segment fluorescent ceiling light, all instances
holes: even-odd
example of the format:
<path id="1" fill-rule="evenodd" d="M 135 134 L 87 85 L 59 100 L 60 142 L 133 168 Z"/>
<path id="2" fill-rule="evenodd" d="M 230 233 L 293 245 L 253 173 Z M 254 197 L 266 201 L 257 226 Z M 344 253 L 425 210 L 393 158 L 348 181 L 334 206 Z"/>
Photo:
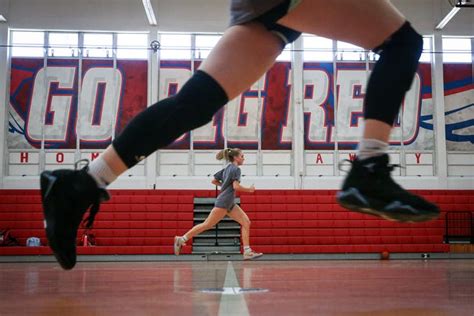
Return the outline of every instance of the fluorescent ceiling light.
<path id="1" fill-rule="evenodd" d="M 443 18 L 435 28 L 437 30 L 442 30 L 446 25 L 457 13 L 460 9 L 460 7 L 453 7 L 449 13 Z"/>
<path id="2" fill-rule="evenodd" d="M 474 2 L 471 0 L 458 0 L 457 4 L 455 5 L 458 7 L 474 7 Z"/>
<path id="3" fill-rule="evenodd" d="M 150 0 L 142 0 L 143 5 L 148 19 L 150 25 L 157 25 L 157 22 L 152 5 L 151 6 Z"/>
<path id="4" fill-rule="evenodd" d="M 7 22 L 6 18 L 1 14 L 0 15 L 0 22 Z"/>

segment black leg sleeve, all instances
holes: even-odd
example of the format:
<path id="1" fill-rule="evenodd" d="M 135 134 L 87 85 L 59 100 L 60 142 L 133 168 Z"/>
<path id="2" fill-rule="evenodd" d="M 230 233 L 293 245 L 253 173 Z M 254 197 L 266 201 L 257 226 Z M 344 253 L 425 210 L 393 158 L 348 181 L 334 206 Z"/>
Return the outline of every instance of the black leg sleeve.
<path id="1" fill-rule="evenodd" d="M 364 102 L 364 115 L 365 119 L 373 119 L 385 122 L 392 126 L 397 115 L 405 93 L 409 90 L 418 66 L 418 61 L 422 51 L 423 43 L 422 37 L 406 22 L 403 26 L 381 45 L 373 50 L 381 56 L 375 66 L 369 79 L 366 95 Z"/>
<path id="2" fill-rule="evenodd" d="M 126 165 L 130 168 L 158 149 L 167 146 L 184 133 L 209 123 L 215 113 L 228 102 L 228 98 L 222 87 L 210 76 L 202 71 L 197 71 L 175 96 L 160 101 L 146 109 L 130 121 L 124 130 L 113 142 L 113 147 Z"/>

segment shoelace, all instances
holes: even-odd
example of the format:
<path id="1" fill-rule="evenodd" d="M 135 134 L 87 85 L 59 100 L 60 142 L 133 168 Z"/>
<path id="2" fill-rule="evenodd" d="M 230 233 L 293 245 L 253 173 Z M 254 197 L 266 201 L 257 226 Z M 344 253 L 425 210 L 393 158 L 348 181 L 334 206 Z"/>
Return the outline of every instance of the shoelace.
<path id="1" fill-rule="evenodd" d="M 89 212 L 89 216 L 85 219 L 84 218 L 83 223 L 85 223 L 85 227 L 88 229 L 92 228 L 93 223 L 95 219 L 95 217 L 99 210 L 100 206 L 100 194 L 97 194 L 97 196 L 94 200 L 91 207 Z"/>
<path id="2" fill-rule="evenodd" d="M 80 168 L 83 169 L 87 169 L 89 164 L 89 160 L 87 159 L 82 159 L 77 161 L 76 161 L 74 165 L 74 170 L 79 170 L 79 166 L 81 163 L 85 163 L 84 167 Z"/>
<path id="3" fill-rule="evenodd" d="M 92 200 L 92 202 L 91 206 L 89 210 L 89 216 L 82 221 L 86 228 L 88 229 L 92 228 L 93 223 L 95 219 L 95 217 L 99 211 L 100 207 L 100 203 L 104 200 L 106 200 L 106 198 L 102 198 L 101 194 L 103 190 L 99 188 L 96 192 L 95 196 Z M 74 170 L 78 170 L 81 163 L 85 163 L 85 164 L 81 169 L 86 173 L 89 165 L 89 160 L 87 159 L 81 159 L 74 164 Z"/>

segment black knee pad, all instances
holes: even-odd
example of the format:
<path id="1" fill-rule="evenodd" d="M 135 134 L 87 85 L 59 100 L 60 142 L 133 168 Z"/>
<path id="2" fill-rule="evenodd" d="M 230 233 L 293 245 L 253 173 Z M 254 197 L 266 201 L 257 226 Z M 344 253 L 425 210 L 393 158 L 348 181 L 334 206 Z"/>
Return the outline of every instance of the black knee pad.
<path id="1" fill-rule="evenodd" d="M 175 96 L 160 101 L 149 107 L 134 118 L 130 122 L 124 130 L 113 142 L 113 147 L 126 165 L 131 167 L 158 149 L 167 146 L 184 133 L 208 123 L 217 111 L 229 101 L 227 95 L 219 83 L 206 73 L 198 70 L 186 83 Z"/>
<path id="2" fill-rule="evenodd" d="M 422 36 L 415 31 L 411 26 L 409 22 L 405 22 L 399 30 L 398 30 L 381 45 L 372 50 L 380 56 L 373 70 L 368 83 L 366 95 L 364 102 L 364 115 L 365 119 L 373 119 L 385 122 L 390 125 L 392 125 L 398 113 L 402 101 L 405 94 L 409 89 L 418 66 L 418 62 L 423 48 L 423 41 Z"/>

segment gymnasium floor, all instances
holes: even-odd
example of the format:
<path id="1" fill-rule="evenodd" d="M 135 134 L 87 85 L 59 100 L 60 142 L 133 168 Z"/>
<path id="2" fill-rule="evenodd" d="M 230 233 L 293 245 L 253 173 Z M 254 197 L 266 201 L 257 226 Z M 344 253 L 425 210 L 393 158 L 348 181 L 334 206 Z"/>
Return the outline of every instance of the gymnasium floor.
<path id="1" fill-rule="evenodd" d="M 79 262 L 74 270 L 64 271 L 54 262 L 21 263 L 0 263 L 0 315 L 220 315 L 438 315 L 474 316 L 474 261 L 461 259 L 432 260 L 347 260 L 255 261 L 250 262 L 234 261 L 100 262 Z"/>

